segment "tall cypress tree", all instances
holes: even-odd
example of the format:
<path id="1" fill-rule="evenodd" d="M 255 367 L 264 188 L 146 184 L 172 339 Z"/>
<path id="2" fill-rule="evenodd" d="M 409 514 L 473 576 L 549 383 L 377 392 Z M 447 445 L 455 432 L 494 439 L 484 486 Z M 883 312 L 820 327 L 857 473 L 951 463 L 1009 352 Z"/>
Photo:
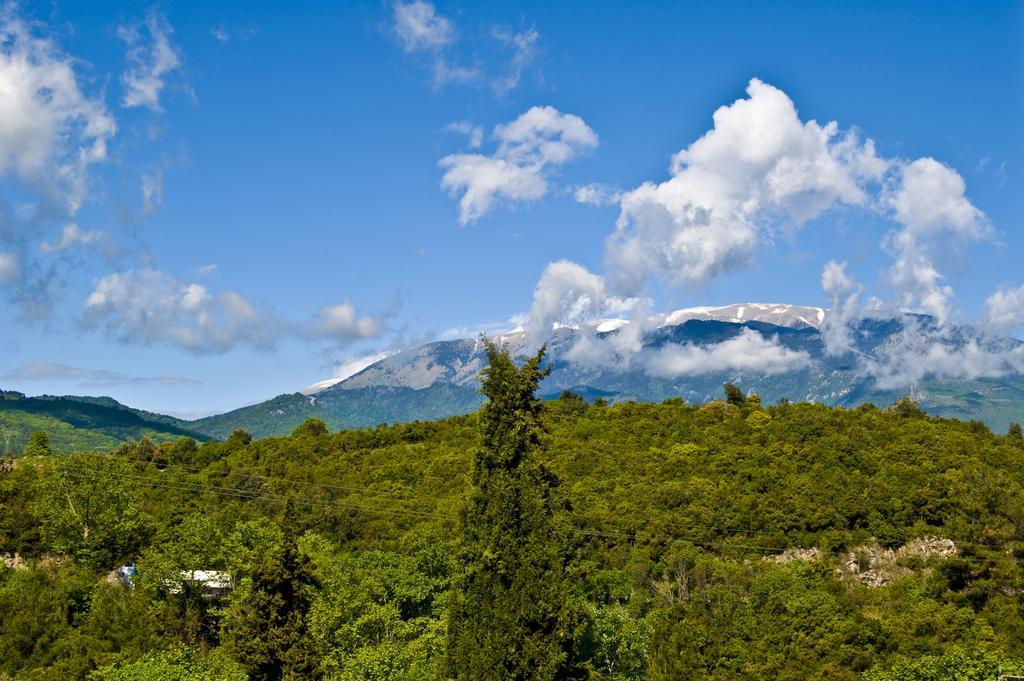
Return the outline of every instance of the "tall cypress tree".
<path id="1" fill-rule="evenodd" d="M 308 614 L 311 604 L 311 592 L 315 584 L 311 567 L 297 546 L 299 529 L 295 521 L 296 513 L 293 502 L 289 499 L 282 521 L 283 530 L 282 543 L 276 554 L 259 563 L 243 581 L 226 611 L 222 625 L 222 642 L 231 655 L 250 670 L 252 679 L 272 681 L 310 678 L 315 676 L 316 665 L 308 634 Z"/>
<path id="2" fill-rule="evenodd" d="M 541 443 L 541 404 L 534 394 L 549 369 L 541 369 L 544 348 L 519 368 L 507 350 L 485 339 L 489 365 L 482 373 L 482 391 L 488 399 L 481 413 L 482 442 L 474 461 L 471 496 L 463 512 L 462 572 L 456 583 L 449 609 L 447 652 L 447 672 L 452 678 L 478 681 L 568 678 L 573 675 L 571 653 L 581 617 L 571 604 L 565 572 L 566 562 L 565 535 L 557 530 L 554 521 L 556 478 L 536 459 Z"/>

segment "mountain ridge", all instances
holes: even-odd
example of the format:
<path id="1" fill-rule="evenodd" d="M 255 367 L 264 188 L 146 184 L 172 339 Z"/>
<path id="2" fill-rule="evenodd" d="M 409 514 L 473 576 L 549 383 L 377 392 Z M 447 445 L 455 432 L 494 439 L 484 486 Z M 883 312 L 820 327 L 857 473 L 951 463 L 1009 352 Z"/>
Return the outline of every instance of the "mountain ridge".
<path id="1" fill-rule="evenodd" d="M 1024 415 L 1024 376 L 954 380 L 930 378 L 895 388 L 884 388 L 858 374 L 855 355 L 878 359 L 894 352 L 897 342 L 912 326 L 928 326 L 929 318 L 911 314 L 863 319 L 855 330 L 857 344 L 853 352 L 835 358 L 826 352 L 822 335 L 827 309 L 783 304 L 739 303 L 717 307 L 686 308 L 653 318 L 643 338 L 645 347 L 711 347 L 753 331 L 792 352 L 805 353 L 812 360 L 809 366 L 773 375 L 761 375 L 755 370 L 726 370 L 661 379 L 635 370 L 618 371 L 578 363 L 567 355 L 583 331 L 606 339 L 624 331 L 631 321 L 600 319 L 578 325 L 556 324 L 548 341 L 548 359 L 553 371 L 540 387 L 543 395 L 551 397 L 568 390 L 613 401 L 660 401 L 674 396 L 699 403 L 720 397 L 723 382 L 736 383 L 772 402 L 781 398 L 853 407 L 868 401 L 887 405 L 907 393 L 922 401 L 923 407 L 938 415 L 981 420 L 998 430 Z M 272 399 L 293 405 L 290 409 L 322 418 L 332 427 L 356 427 L 423 419 L 433 414 L 450 415 L 472 411 L 483 402 L 476 390 L 479 374 L 487 359 L 479 337 L 435 341 L 385 357 L 355 373 L 308 394 L 281 395 Z M 526 332 L 520 328 L 492 335 L 520 354 L 527 352 Z M 227 428 L 226 420 L 191 422 L 201 432 L 222 437 Z M 256 425 L 261 434 L 284 434 L 296 422 L 290 417 L 277 426 L 262 421 Z M 977 335 L 969 326 L 952 333 L 953 342 L 964 345 Z M 231 412 L 244 428 L 247 415 L 261 410 L 259 405 Z M 1015 339 L 1002 339 L 1005 344 L 1024 345 Z"/>

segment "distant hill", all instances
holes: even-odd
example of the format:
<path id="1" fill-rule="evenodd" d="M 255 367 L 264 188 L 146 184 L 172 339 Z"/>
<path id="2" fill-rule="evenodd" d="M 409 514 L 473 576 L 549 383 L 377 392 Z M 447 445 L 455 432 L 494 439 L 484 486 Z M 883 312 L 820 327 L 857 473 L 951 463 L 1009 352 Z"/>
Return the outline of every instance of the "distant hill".
<path id="1" fill-rule="evenodd" d="M 287 434 L 309 417 L 321 418 L 331 430 L 374 426 L 384 423 L 401 423 L 422 420 L 433 420 L 473 411 L 482 404 L 482 397 L 473 386 L 459 386 L 444 382 L 421 389 L 416 389 L 405 386 L 374 386 L 343 391 L 327 391 L 309 396 L 298 393 L 280 395 L 265 402 L 190 422 L 188 426 L 197 432 L 218 439 L 224 439 L 236 428 L 241 428 L 258 438 Z"/>
<path id="2" fill-rule="evenodd" d="M 130 408 L 109 397 L 42 396 L 30 397 L 16 391 L 0 391 L 0 454 L 7 456 L 19 454 L 33 431 L 42 430 L 49 434 L 51 449 L 55 452 L 109 450 L 130 439 L 148 438 L 160 442 L 186 436 L 202 441 L 210 438 L 189 428 L 187 422 L 167 416 Z"/>

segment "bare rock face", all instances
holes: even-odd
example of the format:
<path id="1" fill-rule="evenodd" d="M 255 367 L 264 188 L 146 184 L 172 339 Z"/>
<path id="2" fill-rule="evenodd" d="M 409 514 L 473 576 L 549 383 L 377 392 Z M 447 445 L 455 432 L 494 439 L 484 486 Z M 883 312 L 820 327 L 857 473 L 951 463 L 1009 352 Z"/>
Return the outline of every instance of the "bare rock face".
<path id="1" fill-rule="evenodd" d="M 844 580 L 855 580 L 871 588 L 875 588 L 887 585 L 901 576 L 913 573 L 913 569 L 905 564 L 911 559 L 916 558 L 925 560 L 936 558 L 943 559 L 957 554 L 957 547 L 951 539 L 931 536 L 913 539 L 896 549 L 885 549 L 876 543 L 853 548 L 837 557 L 836 576 Z M 818 548 L 805 548 L 795 547 L 787 549 L 781 554 L 762 557 L 762 560 L 783 564 L 799 561 L 817 561 L 823 556 Z"/>
<path id="2" fill-rule="evenodd" d="M 956 545 L 951 539 L 935 537 L 926 537 L 922 538 L 914 539 L 901 546 L 896 552 L 898 556 L 917 556 L 925 558 L 938 557 L 944 558 L 956 555 L 957 551 Z"/>
<path id="3" fill-rule="evenodd" d="M 29 567 L 25 560 L 17 553 L 11 554 L 4 553 L 0 555 L 0 562 L 5 568 L 13 570 L 25 570 Z"/>
<path id="4" fill-rule="evenodd" d="M 896 549 L 884 549 L 877 545 L 873 545 L 857 547 L 840 556 L 837 575 L 841 579 L 853 579 L 871 588 L 875 588 L 887 585 L 903 575 L 911 574 L 913 570 L 905 565 L 906 559 L 913 558 L 927 559 L 934 558 L 946 558 L 958 553 L 955 544 L 951 539 L 935 537 L 925 537 L 912 540 Z"/>
<path id="5" fill-rule="evenodd" d="M 816 547 L 807 549 L 805 548 L 795 547 L 787 549 L 782 554 L 765 556 L 762 560 L 783 564 L 787 564 L 796 561 L 805 561 L 809 562 L 817 560 L 821 557 L 821 551 Z"/>

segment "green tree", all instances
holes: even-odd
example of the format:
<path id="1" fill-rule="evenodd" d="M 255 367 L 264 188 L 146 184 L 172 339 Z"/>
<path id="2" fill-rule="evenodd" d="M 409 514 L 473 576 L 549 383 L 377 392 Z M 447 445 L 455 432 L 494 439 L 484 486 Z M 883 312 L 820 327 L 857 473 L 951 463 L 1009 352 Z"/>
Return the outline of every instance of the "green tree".
<path id="1" fill-rule="evenodd" d="M 1015 439 L 1024 439 L 1024 432 L 1020 423 L 1015 422 L 1010 424 L 1008 431 L 1008 436 Z"/>
<path id="2" fill-rule="evenodd" d="M 310 417 L 292 431 L 292 437 L 308 436 L 315 437 L 324 435 L 329 432 L 325 423 L 321 418 Z"/>
<path id="3" fill-rule="evenodd" d="M 229 543 L 240 547 L 242 554 L 250 557 L 248 574 L 241 577 L 224 613 L 221 630 L 222 643 L 235 659 L 249 669 L 254 679 L 267 680 L 309 678 L 317 668 L 308 633 L 308 615 L 314 587 L 313 575 L 308 560 L 297 548 L 297 530 L 294 524 L 296 509 L 289 501 L 284 516 L 285 529 L 277 543 L 264 527 L 241 527 Z"/>
<path id="4" fill-rule="evenodd" d="M 240 447 L 245 446 L 251 443 L 253 439 L 251 434 L 242 428 L 236 428 L 229 436 L 226 441 L 226 444 L 230 447 Z"/>
<path id="5" fill-rule="evenodd" d="M 571 654 L 582 618 L 570 602 L 566 573 L 564 537 L 554 524 L 556 478 L 537 459 L 542 429 L 540 418 L 542 407 L 535 395 L 538 385 L 549 371 L 541 368 L 544 348 L 519 368 L 507 349 L 484 339 L 489 365 L 482 373 L 482 391 L 488 399 L 481 413 L 482 446 L 475 454 L 472 475 L 472 489 L 462 517 L 462 572 L 457 579 L 449 609 L 447 672 L 456 679 L 548 679 L 572 677 Z"/>
<path id="6" fill-rule="evenodd" d="M 887 412 L 891 413 L 903 418 L 921 418 L 927 415 L 921 410 L 920 403 L 909 396 L 902 396 L 886 409 Z"/>
<path id="7" fill-rule="evenodd" d="M 724 391 L 726 396 L 726 400 L 728 404 L 741 407 L 745 404 L 746 399 L 741 389 L 730 383 L 724 385 Z"/>
<path id="8" fill-rule="evenodd" d="M 23 451 L 23 456 L 47 456 L 51 454 L 48 434 L 44 431 L 36 431 L 31 433 L 30 437 Z"/>
<path id="9" fill-rule="evenodd" d="M 146 525 L 139 511 L 139 496 L 135 481 L 137 474 L 124 462 L 93 454 L 76 454 L 52 459 L 41 469 L 31 507 L 33 512 L 41 521 L 43 540 L 54 552 L 74 555 L 80 560 L 96 568 L 109 569 L 119 561 L 125 559 L 139 547 L 145 535 Z"/>

